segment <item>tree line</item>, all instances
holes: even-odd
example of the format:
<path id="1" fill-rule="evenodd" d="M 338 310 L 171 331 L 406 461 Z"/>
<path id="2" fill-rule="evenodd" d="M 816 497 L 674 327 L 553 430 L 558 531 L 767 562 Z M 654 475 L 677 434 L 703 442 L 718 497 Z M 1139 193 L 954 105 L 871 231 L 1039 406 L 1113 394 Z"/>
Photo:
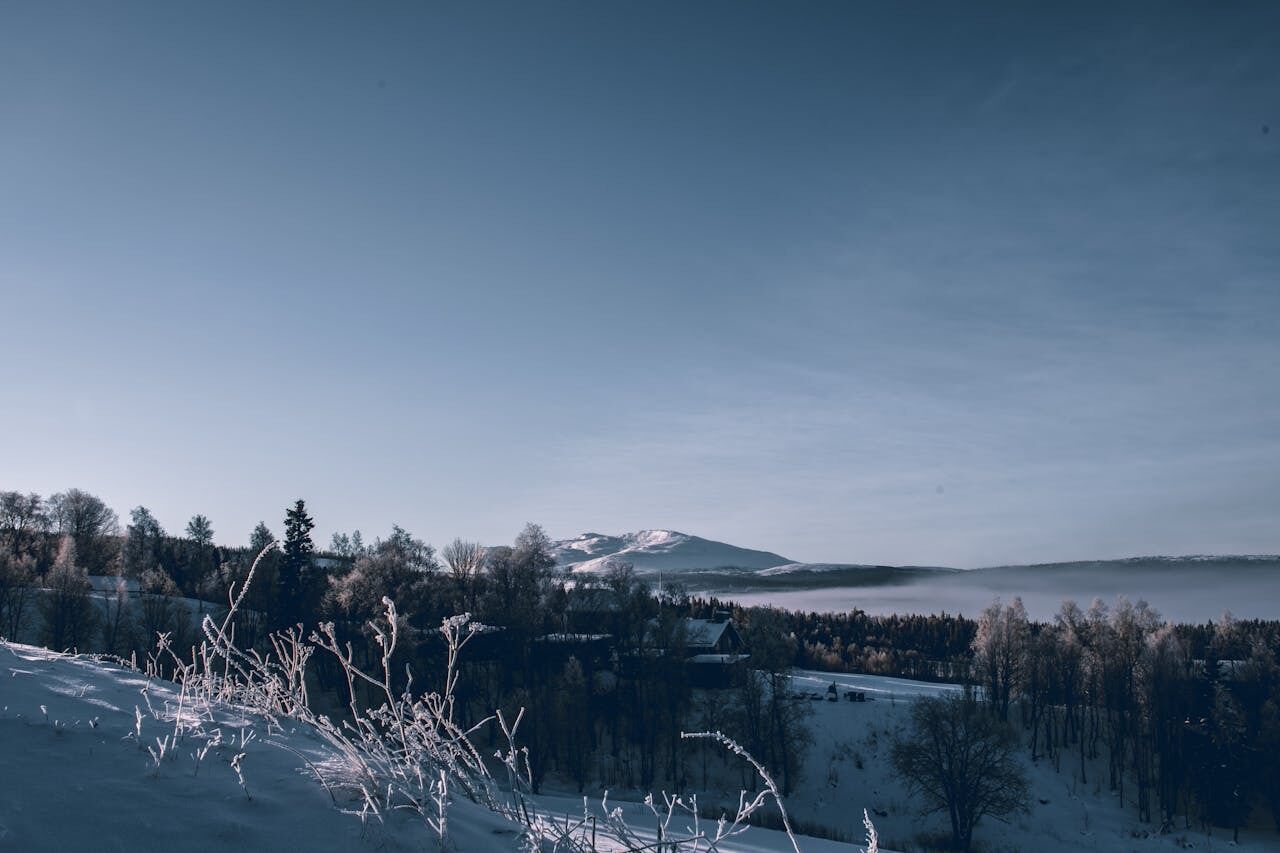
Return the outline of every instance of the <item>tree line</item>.
<path id="1" fill-rule="evenodd" d="M 384 597 L 396 602 L 399 640 L 393 672 L 426 674 L 427 682 L 397 687 L 427 690 L 444 659 L 437 628 L 443 618 L 465 611 L 490 628 L 469 644 L 457 695 L 463 720 L 477 720 L 499 707 L 511 718 L 524 708 L 521 731 L 536 789 L 552 771 L 584 788 L 589 783 L 638 789 L 684 785 L 692 776 L 741 771 L 723 752 L 702 741 L 681 740 L 680 731 L 717 728 L 736 738 L 774 769 L 786 790 L 794 788 L 809 741 L 806 705 L 788 701 L 785 679 L 799 648 L 778 611 L 762 608 L 734 612 L 751 652 L 754 669 L 738 668 L 731 682 L 714 691 L 695 690 L 688 665 L 685 618 L 711 614 L 676 585 L 657 590 L 625 564 L 599 576 L 571 579 L 556 567 L 552 541 L 539 525 L 528 524 L 509 545 L 487 546 L 457 538 L 438 550 L 399 526 L 370 542 L 359 532 L 334 534 L 327 549 L 318 549 L 311 536 L 315 525 L 302 499 L 286 510 L 281 541 L 263 521 L 250 532 L 247 546 L 215 546 L 210 518 L 194 515 L 181 535 L 170 535 L 146 507 L 133 508 L 125 525 L 98 497 L 76 489 L 50 498 L 0 491 L 0 635 L 18 639 L 34 624 L 44 645 L 127 655 L 151 652 L 159 634 L 181 649 L 195 640 L 199 609 L 223 606 L 231 595 L 245 595 L 233 626 L 238 645 L 265 649 L 275 631 L 308 632 L 329 622 L 336 638 L 362 667 L 375 664 L 382 654 L 374 625 L 386 629 Z M 308 671 L 317 697 L 329 697 L 334 714 L 342 714 L 346 683 L 332 661 L 316 660 Z M 89 575 L 118 578 L 118 585 L 92 594 Z M 582 633 L 574 615 L 594 618 L 593 633 Z"/>
<path id="2" fill-rule="evenodd" d="M 946 613 L 873 615 L 855 609 L 841 612 L 782 611 L 782 631 L 794 641 L 793 663 L 796 667 L 826 671 L 884 675 L 930 681 L 960 682 L 967 678 L 972 657 L 972 643 L 978 627 L 976 620 Z M 700 616 L 726 609 L 740 619 L 748 609 L 713 596 L 704 598 L 694 596 L 691 608 Z"/>
<path id="3" fill-rule="evenodd" d="M 1169 624 L 1145 603 L 1120 599 L 1110 606 L 1096 599 L 1086 611 L 1073 601 L 1064 602 L 1052 623 L 1031 622 L 1020 600 L 993 604 L 981 614 L 973 642 L 973 674 L 993 715 L 1022 729 L 1032 761 L 1046 760 L 1084 785 L 1103 786 L 1164 832 L 1199 824 L 1231 828 L 1234 837 L 1256 807 L 1267 807 L 1280 830 L 1280 765 L 1274 753 L 1280 745 L 1280 622 L 1223 620 L 1195 626 Z"/>

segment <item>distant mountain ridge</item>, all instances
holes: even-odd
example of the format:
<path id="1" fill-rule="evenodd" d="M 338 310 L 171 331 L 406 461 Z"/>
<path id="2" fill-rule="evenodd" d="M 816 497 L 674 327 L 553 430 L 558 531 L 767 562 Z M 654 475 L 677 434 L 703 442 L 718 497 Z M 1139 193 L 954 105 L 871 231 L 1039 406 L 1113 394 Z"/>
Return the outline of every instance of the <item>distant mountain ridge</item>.
<path id="1" fill-rule="evenodd" d="M 676 572 L 723 569 L 756 570 L 789 564 L 794 562 L 776 553 L 744 548 L 672 530 L 652 529 L 617 535 L 588 532 L 573 539 L 556 542 L 553 552 L 559 566 L 575 572 L 599 572 L 621 563 L 630 563 L 639 573 Z"/>
<path id="2" fill-rule="evenodd" d="M 851 563 L 806 563 L 792 561 L 777 553 L 741 547 L 668 529 L 647 529 L 618 535 L 590 532 L 554 543 L 553 553 L 559 566 L 575 572 L 601 572 L 621 563 L 629 563 L 640 573 L 672 572 L 706 574 L 702 581 L 713 582 L 713 576 L 744 581 L 751 577 L 770 586 L 788 583 L 811 586 L 875 583 L 897 575 L 914 580 L 952 574 L 977 578 L 1015 573 L 1103 572 L 1109 568 L 1142 571 L 1199 567 L 1270 567 L 1280 563 L 1280 555 L 1220 555 L 1142 556 L 1094 560 L 1061 561 L 1030 564 L 1009 564 L 970 569 L 936 566 L 897 566 Z"/>
<path id="3" fill-rule="evenodd" d="M 1004 569 L 1045 569 L 1069 567 L 1077 568 L 1099 566 L 1126 565 L 1126 566 L 1145 565 L 1153 566 L 1216 563 L 1266 563 L 1280 561 L 1280 555 L 1254 554 L 1250 555 L 1232 554 L 1220 555 L 1153 555 L 1091 560 L 1058 561 L 1028 564 L 1005 564 L 980 568 L 973 571 L 990 571 Z"/>

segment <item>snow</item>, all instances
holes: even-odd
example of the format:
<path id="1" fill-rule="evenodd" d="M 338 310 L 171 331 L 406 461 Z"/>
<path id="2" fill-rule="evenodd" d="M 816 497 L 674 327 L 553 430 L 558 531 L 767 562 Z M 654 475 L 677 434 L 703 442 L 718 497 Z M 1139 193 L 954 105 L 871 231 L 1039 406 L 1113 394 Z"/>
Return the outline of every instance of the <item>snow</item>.
<path id="1" fill-rule="evenodd" d="M 789 563 L 784 565 L 767 568 L 759 571 L 756 575 L 765 577 L 801 573 L 821 573 L 851 570 L 873 570 L 882 567 L 866 564 L 840 563 Z"/>
<path id="2" fill-rule="evenodd" d="M 795 670 L 792 674 L 792 682 L 795 689 L 814 690 L 820 688 L 824 691 L 828 685 L 835 683 L 842 693 L 846 689 L 864 692 L 868 697 L 892 700 L 902 699 L 906 700 L 924 697 L 940 697 L 958 693 L 962 688 L 957 684 L 923 682 L 906 679 L 872 675 L 843 673 L 829 673 L 811 670 Z"/>
<path id="3" fill-rule="evenodd" d="M 392 814 L 384 825 L 342 813 L 306 765 L 333 768 L 343 760 L 326 747 L 315 732 L 300 726 L 273 727 L 262 718 L 225 707 L 173 740 L 180 699 L 173 685 L 122 667 L 27 646 L 0 643 L 0 780 L 0 850 L 184 851 L 303 850 L 423 850 L 424 828 L 408 817 Z M 515 828 L 502 817 L 466 801 L 455 802 L 450 817 L 458 850 L 492 850 L 496 840 L 508 840 L 507 849 L 514 849 Z M 248 797 L 240 786 L 230 761 L 241 750 Z M 199 763 L 193 755 L 219 730 L 224 745 L 212 747 Z M 167 738 L 166 757 L 157 764 L 147 750 Z M 189 727 L 199 722 L 189 708 L 181 715 Z"/>
<path id="4" fill-rule="evenodd" d="M 701 653 L 703 654 L 695 654 L 687 658 L 687 662 L 697 664 L 728 664 L 748 661 L 751 657 L 747 654 Z"/>
<path id="5" fill-rule="evenodd" d="M 125 669 L 18 645 L 0 646 L 0 777 L 22 783 L 6 785 L 0 796 L 0 839 L 13 849 L 90 849 L 115 850 L 192 848 L 196 838 L 209 850 L 233 850 L 250 843 L 275 846 L 328 838 L 354 845 L 359 835 L 360 825 L 326 807 L 324 790 L 302 776 L 284 751 L 267 747 L 267 731 L 253 720 L 228 711 L 207 728 L 221 730 L 227 743 L 254 734 L 244 766 L 252 801 L 241 791 L 230 765 L 234 747 L 216 748 L 198 766 L 190 755 L 205 738 L 191 738 L 157 768 L 146 747 L 156 748 L 155 738 L 172 737 L 175 725 L 151 718 L 147 705 L 176 709 L 179 700 L 172 688 Z M 284 733 L 284 739 L 305 752 L 313 748 L 302 734 Z M 295 826 L 279 816 L 290 812 L 312 818 Z M 143 714 L 140 730 L 135 729 L 135 707 Z"/>
<path id="6" fill-rule="evenodd" d="M 745 833 L 721 848 L 726 853 L 780 853 L 792 851 L 791 843 L 783 832 L 753 826 Z M 656 838 L 655 817 L 642 803 L 627 801 L 616 801 L 610 796 L 608 806 L 621 808 L 629 825 L 637 829 L 640 836 L 646 838 Z M 565 816 L 580 817 L 583 813 L 583 798 L 564 795 L 543 795 L 538 797 L 540 807 L 550 815 L 558 815 L 562 821 Z M 802 853 L 860 853 L 863 848 L 858 845 L 810 837 L 799 837 Z M 676 820 L 671 827 L 684 831 L 692 827 L 690 820 Z M 602 814 L 597 801 L 589 811 L 598 817 Z M 881 853 L 895 853 L 881 845 Z M 708 822 L 704 819 L 701 827 L 706 830 Z"/>
<path id="7" fill-rule="evenodd" d="M 791 562 L 778 554 L 739 547 L 672 530 L 660 529 L 648 529 L 616 536 L 591 533 L 556 543 L 554 551 L 558 565 L 579 572 L 602 572 L 620 563 L 630 563 L 639 573 L 676 572 L 730 567 L 737 569 L 763 569 Z"/>

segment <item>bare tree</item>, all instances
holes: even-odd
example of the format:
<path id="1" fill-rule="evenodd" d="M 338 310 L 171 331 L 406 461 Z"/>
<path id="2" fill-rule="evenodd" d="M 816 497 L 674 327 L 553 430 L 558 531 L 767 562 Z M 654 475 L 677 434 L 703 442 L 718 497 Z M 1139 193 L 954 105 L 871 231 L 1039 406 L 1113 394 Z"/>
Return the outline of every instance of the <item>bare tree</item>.
<path id="1" fill-rule="evenodd" d="M 72 489 L 52 496 L 49 501 L 50 513 L 60 535 L 69 536 L 73 539 L 79 564 L 90 574 L 103 574 L 115 555 L 118 544 L 115 538 L 119 532 L 118 516 L 98 497 L 78 489 Z"/>
<path id="2" fill-rule="evenodd" d="M 0 492 L 0 550 L 15 558 L 34 551 L 40 537 L 48 531 L 49 521 L 43 502 L 38 494 L 30 493 L 25 495 L 15 491 Z"/>
<path id="3" fill-rule="evenodd" d="M 139 579 L 140 594 L 137 606 L 129 608 L 135 612 L 133 628 L 136 640 L 145 649 L 154 645 L 159 635 L 169 633 L 175 648 L 183 648 L 190 639 L 192 626 L 192 617 L 179 597 L 179 590 L 170 577 L 161 569 L 149 569 Z"/>
<path id="4" fill-rule="evenodd" d="M 104 596 L 101 629 L 102 649 L 105 653 L 125 655 L 133 647 L 132 614 L 127 586 L 124 577 L 117 577 L 112 589 Z"/>
<path id="5" fill-rule="evenodd" d="M 33 599 L 35 581 L 35 559 L 29 553 L 17 558 L 0 550 L 0 636 L 12 640 L 18 640 L 27 622 L 31 609 L 30 604 Z"/>
<path id="6" fill-rule="evenodd" d="M 1028 805 L 1028 784 L 1024 771 L 1015 757 L 1017 739 L 1011 727 L 982 708 L 970 696 L 918 699 L 912 714 L 912 727 L 907 737 L 894 742 L 892 760 L 896 770 L 907 780 L 911 792 L 925 798 L 925 814 L 941 811 L 949 815 L 954 847 L 968 851 L 971 847 L 974 828 L 982 817 L 989 816 L 1002 820 L 1013 813 L 1025 811 Z"/>
<path id="7" fill-rule="evenodd" d="M 486 549 L 478 543 L 456 538 L 441 550 L 440 555 L 449 568 L 458 591 L 459 606 L 466 612 L 475 612 L 477 597 L 478 577 L 485 560 Z"/>
<path id="8" fill-rule="evenodd" d="M 761 728 L 757 738 L 763 762 L 781 776 L 783 794 L 791 792 L 801 772 L 805 753 L 813 740 L 806 721 L 811 712 L 807 703 L 794 703 L 787 698 L 791 687 L 791 674 L 797 647 L 797 640 L 787 629 L 783 611 L 770 607 L 756 607 L 749 610 L 743 635 L 744 643 L 750 651 L 751 668 L 746 674 L 746 681 L 758 680 L 760 685 L 744 685 L 743 695 L 745 720 Z M 745 707 L 746 702 L 760 701 L 760 710 Z"/>
<path id="9" fill-rule="evenodd" d="M 1002 720 L 1007 721 L 1011 700 L 1022 677 L 1021 668 L 1026 661 L 1029 636 L 1029 627 L 1027 613 L 1020 598 L 1015 598 L 1012 604 L 1005 606 L 998 599 L 982 612 L 973 644 L 975 669 L 987 694 L 987 698 Z"/>

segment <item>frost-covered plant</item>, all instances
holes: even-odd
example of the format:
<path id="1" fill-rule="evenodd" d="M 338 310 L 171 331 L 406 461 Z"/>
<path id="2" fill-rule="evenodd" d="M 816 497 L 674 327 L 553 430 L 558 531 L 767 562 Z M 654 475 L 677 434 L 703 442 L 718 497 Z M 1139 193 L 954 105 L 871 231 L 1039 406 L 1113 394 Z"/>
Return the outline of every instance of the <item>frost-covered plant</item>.
<path id="1" fill-rule="evenodd" d="M 592 814 L 588 799 L 584 797 L 582 817 L 573 819 L 537 816 L 529 828 L 529 837 L 536 842 L 544 842 L 554 849 L 586 853 L 602 849 L 620 849 L 637 853 L 654 850 L 682 853 L 713 853 L 725 850 L 727 843 L 749 829 L 751 817 L 771 800 L 777 805 L 782 816 L 784 830 L 794 852 L 799 853 L 800 849 L 778 787 L 765 767 L 740 745 L 719 731 L 682 733 L 682 738 L 712 740 L 746 760 L 764 783 L 765 789 L 751 796 L 745 791 L 740 792 L 738 806 L 732 816 L 724 815 L 708 827 L 701 821 L 696 794 L 686 797 L 663 792 L 659 798 L 649 795 L 644 804 L 653 821 L 651 829 L 634 826 L 627 822 L 622 807 L 609 808 L 607 791 L 601 801 L 599 815 Z"/>
<path id="2" fill-rule="evenodd" d="M 449 800 L 449 794 L 446 771 L 440 770 L 438 782 L 433 782 L 431 796 L 435 807 L 433 815 L 427 818 L 428 825 L 435 831 L 440 847 L 444 849 L 447 833 L 447 812 Z"/>
<path id="3" fill-rule="evenodd" d="M 191 753 L 194 765 L 192 777 L 198 776 L 199 771 L 201 764 L 209 751 L 221 745 L 222 741 L 222 733 L 221 729 L 216 729 L 211 737 L 208 738 Z"/>
<path id="4" fill-rule="evenodd" d="M 864 818 L 863 823 L 866 834 L 865 838 L 866 842 L 865 853 L 878 853 L 878 834 L 874 825 L 870 818 L 866 809 L 864 807 Z"/>
<path id="5" fill-rule="evenodd" d="M 744 748 L 732 739 L 717 731 L 709 732 L 681 733 L 683 739 L 711 739 L 722 745 L 731 752 L 740 756 L 753 766 L 757 774 L 765 784 L 765 790 L 761 791 L 747 806 L 745 811 L 740 807 L 737 823 L 742 822 L 764 804 L 766 793 L 771 796 L 778 808 L 781 815 L 785 831 L 797 853 L 799 849 L 780 791 L 765 767 Z M 745 802 L 745 791 L 741 796 L 741 802 Z"/>
<path id="6" fill-rule="evenodd" d="M 170 745 L 170 739 L 167 734 L 163 739 L 158 737 L 155 739 L 156 745 L 155 749 L 148 745 L 147 750 L 154 762 L 154 775 L 158 776 L 162 762 Z"/>
<path id="7" fill-rule="evenodd" d="M 237 777 L 238 782 L 244 793 L 247 799 L 252 800 L 252 798 L 248 791 L 246 782 L 243 771 L 243 762 L 247 754 L 244 752 L 238 752 L 232 759 L 230 764 Z"/>

